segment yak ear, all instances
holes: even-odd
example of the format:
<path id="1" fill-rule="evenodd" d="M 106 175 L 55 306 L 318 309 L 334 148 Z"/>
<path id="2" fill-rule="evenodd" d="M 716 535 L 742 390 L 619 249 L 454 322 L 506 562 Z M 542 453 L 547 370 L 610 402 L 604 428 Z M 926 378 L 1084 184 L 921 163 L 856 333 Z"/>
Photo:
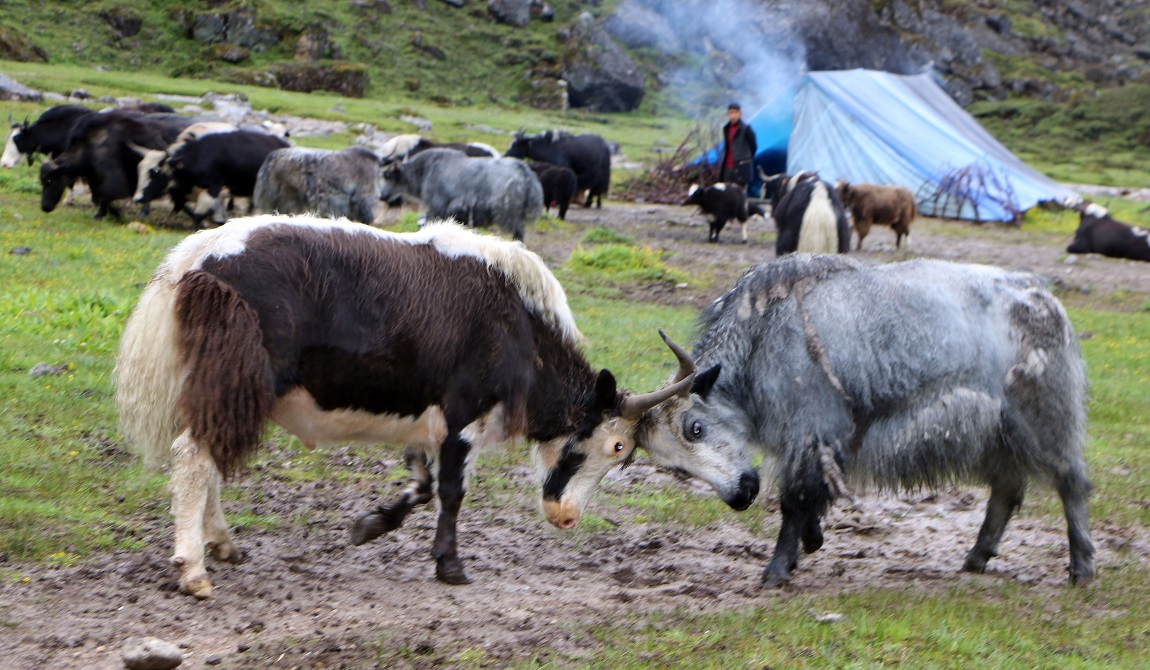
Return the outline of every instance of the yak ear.
<path id="1" fill-rule="evenodd" d="M 606 369 L 602 369 L 596 377 L 593 404 L 592 402 L 593 410 L 597 413 L 614 409 L 618 401 L 617 390 L 617 383 L 612 373 Z"/>
<path id="2" fill-rule="evenodd" d="M 690 392 L 698 395 L 705 400 L 711 391 L 721 371 L 721 364 L 716 364 L 710 368 L 696 375 L 695 379 Z"/>

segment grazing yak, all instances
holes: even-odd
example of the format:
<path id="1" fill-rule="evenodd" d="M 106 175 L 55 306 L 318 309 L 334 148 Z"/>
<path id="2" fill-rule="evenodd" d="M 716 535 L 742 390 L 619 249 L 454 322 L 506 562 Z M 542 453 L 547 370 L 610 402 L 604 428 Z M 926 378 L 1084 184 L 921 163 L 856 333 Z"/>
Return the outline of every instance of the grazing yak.
<path id="1" fill-rule="evenodd" d="M 1070 583 L 1086 584 L 1096 575 L 1086 507 L 1090 489 L 1084 457 L 1086 374 L 1077 339 L 1064 309 L 1038 276 L 985 266 L 923 260 L 868 267 L 841 256 L 794 254 L 754 267 L 701 315 L 699 340 L 683 369 L 698 367 L 691 389 L 650 412 L 639 425 L 635 442 L 659 465 L 692 474 L 710 483 L 725 500 L 738 499 L 755 449 L 765 454 L 764 468 L 778 486 L 783 521 L 774 553 L 762 576 L 766 587 L 787 584 L 798 562 L 800 541 L 808 554 L 822 546 L 821 518 L 837 496 L 850 495 L 849 487 L 870 483 L 884 489 L 931 487 L 960 480 L 987 483 L 991 489 L 985 519 L 962 569 L 981 573 L 997 551 L 1007 522 L 1022 502 L 1029 479 L 1051 482 L 1061 498 L 1068 526 Z M 605 458 L 592 458 L 582 465 L 599 475 L 612 466 Z"/>
<path id="2" fill-rule="evenodd" d="M 483 143 L 436 143 L 416 134 L 405 134 L 393 137 L 386 141 L 380 148 L 378 154 L 382 160 L 404 160 L 423 151 L 435 148 L 445 148 L 458 150 L 472 157 L 489 158 L 498 158 L 502 156 L 495 148 Z"/>
<path id="3" fill-rule="evenodd" d="M 565 220 L 568 208 L 577 191 L 577 178 L 574 172 L 570 168 L 544 163 L 536 162 L 529 165 L 541 183 L 543 194 L 544 210 L 549 213 L 551 205 L 557 206 L 559 219 Z"/>
<path id="4" fill-rule="evenodd" d="M 747 221 L 751 214 L 765 217 L 766 213 L 757 205 L 749 205 L 743 188 L 737 184 L 717 183 L 703 188 L 696 184 L 691 186 L 682 205 L 697 205 L 702 212 L 710 216 L 708 242 L 717 243 L 721 232 L 728 221 L 737 220 L 742 224 L 742 242 L 746 243 L 748 238 Z"/>
<path id="5" fill-rule="evenodd" d="M 116 364 L 116 395 L 124 434 L 152 463 L 169 462 L 180 591 L 205 599 L 213 590 L 204 563 L 204 546 L 219 559 L 235 561 L 242 556 L 226 526 L 219 495 L 224 478 L 235 473 L 258 448 L 266 422 L 277 422 L 309 448 L 332 442 L 361 441 L 405 445 L 412 483 L 398 499 L 358 518 L 351 536 L 357 545 L 399 527 L 413 507 L 439 497 L 439 519 L 432 552 L 439 580 L 457 585 L 469 581 L 457 549 L 456 524 L 475 450 L 520 436 L 537 442 L 535 462 L 554 465 L 567 488 L 566 495 L 543 502 L 551 520 L 580 509 L 593 486 L 570 475 L 591 454 L 628 455 L 636 421 L 651 407 L 688 388 L 692 377 L 652 394 L 632 395 L 617 388 L 611 372 L 591 369 L 580 350 L 581 337 L 562 288 L 539 257 L 518 243 L 474 233 L 454 224 L 429 224 L 417 233 L 395 234 L 340 219 L 265 216 L 233 219 L 226 226 L 192 234 L 173 249 L 154 274 L 125 327 Z"/>
<path id="6" fill-rule="evenodd" d="M 0 162 L 0 167 L 13 168 L 24 158 L 31 165 L 35 154 L 44 154 L 51 158 L 57 157 L 67 149 L 71 130 L 80 118 L 99 113 L 86 107 L 75 105 L 59 105 L 50 108 L 41 114 L 34 123 L 30 124 L 27 119 L 21 124 L 12 124 Z"/>
<path id="7" fill-rule="evenodd" d="M 133 147 L 163 149 L 170 145 L 184 128 L 193 123 L 194 119 L 172 114 L 147 114 L 133 111 L 116 110 L 82 116 L 72 128 L 68 147 L 63 153 L 41 165 L 40 178 L 42 189 L 41 207 L 44 212 L 52 212 L 59 203 L 64 191 L 80 178 L 89 184 L 98 211 L 94 218 L 99 219 L 110 212 L 118 218 L 119 212 L 113 205 L 115 200 L 131 197 L 135 194 L 140 156 Z"/>
<path id="8" fill-rule="evenodd" d="M 146 173 L 134 199 L 138 202 L 149 201 L 166 193 L 172 198 L 173 211 L 187 211 L 193 221 L 193 228 L 197 230 L 203 227 L 203 221 L 210 212 L 201 211 L 201 206 L 191 210 L 184 209 L 189 197 L 202 190 L 211 201 L 220 201 L 224 189 L 232 198 L 252 198 L 258 174 L 266 158 L 271 152 L 292 146 L 286 139 L 260 131 L 234 130 L 206 132 L 196 137 L 186 137 L 169 148 L 168 157 Z M 210 208 L 216 212 L 220 206 Z"/>
<path id="9" fill-rule="evenodd" d="M 281 148 L 270 152 L 259 169 L 253 193 L 253 207 L 256 212 L 265 213 L 295 214 L 310 213 L 322 216 L 345 217 L 363 223 L 373 223 L 382 185 L 379 158 L 364 147 L 349 147 L 338 151 L 298 148 Z"/>
<path id="10" fill-rule="evenodd" d="M 514 158 L 486 159 L 473 158 L 453 149 L 432 149 L 420 153 L 401 163 L 389 163 L 384 169 L 380 198 L 386 200 L 405 195 L 417 198 L 422 202 L 429 219 L 453 218 L 458 222 L 480 228 L 494 225 L 503 229 L 516 240 L 523 240 L 526 226 L 539 218 L 543 210 L 543 192 L 539 181 L 525 162 Z"/>
<path id="11" fill-rule="evenodd" d="M 850 229 L 845 210 L 837 193 L 831 185 L 813 173 L 802 173 L 785 181 L 782 191 L 772 209 L 772 214 L 777 226 L 776 252 L 778 256 L 794 252 L 820 253 L 827 254 L 848 252 L 850 243 Z"/>
<path id="12" fill-rule="evenodd" d="M 572 135 L 557 131 L 547 131 L 531 137 L 517 132 L 505 155 L 509 157 L 534 160 L 570 168 L 575 172 L 577 179 L 577 190 L 587 192 L 583 207 L 590 207 L 593 200 L 600 209 L 602 196 L 608 192 L 611 167 L 611 151 L 606 141 L 597 135 L 591 134 Z"/>
<path id="13" fill-rule="evenodd" d="M 238 126 L 228 122 L 212 121 L 200 121 L 191 124 L 179 133 L 175 141 L 164 149 L 151 149 L 134 145 L 130 147 L 140 155 L 140 160 L 137 166 L 137 189 L 133 197 L 133 202 L 145 204 L 161 196 L 171 177 L 167 164 L 168 157 L 186 142 L 214 133 L 238 131 Z M 148 186 L 158 180 L 165 182 L 163 187 Z"/>
<path id="14" fill-rule="evenodd" d="M 1150 229 L 1132 226 L 1112 218 L 1108 210 L 1100 205 L 1090 203 L 1080 210 L 1080 223 L 1070 244 L 1067 248 L 1067 252 L 1075 254 L 1096 253 L 1111 257 L 1150 261 Z"/>
<path id="15" fill-rule="evenodd" d="M 873 225 L 889 225 L 896 234 L 896 248 L 900 248 L 904 235 L 910 247 L 910 227 L 917 215 L 917 207 L 913 193 L 905 187 L 870 184 L 851 184 L 844 180 L 839 180 L 837 187 L 838 193 L 844 207 L 850 211 L 853 221 L 853 227 L 858 236 L 857 250 L 861 250 L 863 241 Z"/>

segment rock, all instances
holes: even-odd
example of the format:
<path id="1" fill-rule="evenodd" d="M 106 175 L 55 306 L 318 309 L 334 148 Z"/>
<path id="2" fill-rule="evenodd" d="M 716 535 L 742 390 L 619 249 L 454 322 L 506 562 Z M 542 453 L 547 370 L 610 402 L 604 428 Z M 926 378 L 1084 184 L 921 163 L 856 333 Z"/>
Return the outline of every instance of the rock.
<path id="1" fill-rule="evenodd" d="M 278 63 L 270 69 L 280 89 L 289 91 L 308 92 L 315 90 L 323 90 L 355 98 L 361 98 L 365 95 L 369 82 L 369 75 L 365 66 L 361 64 L 344 62 L 328 64 L 294 63 Z"/>
<path id="2" fill-rule="evenodd" d="M 41 92 L 35 90 L 27 87 L 13 80 L 6 75 L 0 73 L 0 99 L 16 101 L 37 101 L 41 100 L 43 96 Z"/>
<path id="3" fill-rule="evenodd" d="M 521 93 L 518 97 L 521 102 L 537 109 L 565 111 L 569 108 L 568 84 L 565 80 L 545 77 L 532 80 L 529 89 Z"/>
<path id="4" fill-rule="evenodd" d="M 130 638 L 124 645 L 121 657 L 127 670 L 170 670 L 182 664 L 183 660 L 183 653 L 179 648 L 161 639 L 153 637 Z"/>
<path id="5" fill-rule="evenodd" d="M 294 54 L 294 60 L 313 63 L 323 59 L 336 57 L 336 50 L 327 30 L 316 25 L 301 34 L 297 42 Z"/>
<path id="6" fill-rule="evenodd" d="M 617 112 L 633 110 L 639 106 L 645 93 L 645 77 L 633 60 L 588 13 L 582 13 L 568 31 L 561 62 L 562 78 L 568 82 L 567 90 L 571 107 L 584 107 L 595 112 Z"/>
<path id="7" fill-rule="evenodd" d="M 225 42 L 252 48 L 258 51 L 278 44 L 279 36 L 275 30 L 257 24 L 256 16 L 252 8 L 242 6 L 228 12 L 222 13 L 206 12 L 195 14 L 190 22 L 192 38 L 201 43 L 207 45 Z"/>
<path id="8" fill-rule="evenodd" d="M 48 52 L 35 44 L 23 34 L 0 25 L 0 59 L 24 62 L 47 62 L 49 58 Z"/>
<path id="9" fill-rule="evenodd" d="M 248 48 L 234 44 L 224 43 L 213 45 L 210 51 L 210 57 L 214 60 L 218 60 L 234 64 L 242 63 L 250 58 L 251 50 Z"/>
<path id="10" fill-rule="evenodd" d="M 132 37 L 138 34 L 142 28 L 143 20 L 132 8 L 120 6 L 101 9 L 96 15 L 111 26 L 114 32 L 114 39 L 118 40 L 127 37 Z"/>
<path id="11" fill-rule="evenodd" d="M 553 20 L 554 13 L 551 7 L 540 0 L 489 0 L 487 7 L 489 15 L 497 22 L 518 27 L 525 27 L 533 18 L 546 22 Z"/>
<path id="12" fill-rule="evenodd" d="M 10 250 L 9 254 L 14 255 L 21 256 L 30 254 L 33 250 L 27 246 L 17 246 Z"/>
<path id="13" fill-rule="evenodd" d="M 33 366 L 29 371 L 28 376 L 35 378 L 47 376 L 57 376 L 63 374 L 68 368 L 68 364 L 51 365 L 45 362 L 40 362 Z"/>
<path id="14" fill-rule="evenodd" d="M 386 14 L 391 14 L 393 10 L 391 4 L 386 0 L 352 0 L 350 5 L 353 9 L 372 12 L 379 15 Z"/>

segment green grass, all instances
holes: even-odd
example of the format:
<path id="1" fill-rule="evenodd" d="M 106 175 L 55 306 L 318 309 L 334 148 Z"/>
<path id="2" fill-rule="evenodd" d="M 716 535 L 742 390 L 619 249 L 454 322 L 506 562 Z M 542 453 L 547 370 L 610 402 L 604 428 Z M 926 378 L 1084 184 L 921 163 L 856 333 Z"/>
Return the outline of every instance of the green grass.
<path id="1" fill-rule="evenodd" d="M 113 358 L 123 321 L 163 254 L 187 233 L 160 228 L 141 236 L 109 222 L 90 222 L 91 209 L 72 207 L 41 214 L 34 171 L 23 167 L 0 173 L 0 337 L 0 556 L 50 565 L 74 565 L 97 552 L 138 549 L 152 519 L 167 516 L 166 476 L 145 472 L 121 442 L 112 395 Z M 1138 564 L 1118 560 L 1090 588 L 1051 591 L 991 578 L 973 578 L 949 589 L 874 589 L 842 594 L 764 593 L 757 608 L 708 612 L 667 611 L 629 615 L 598 625 L 571 621 L 569 632 L 584 639 L 586 654 L 572 659 L 537 648 L 537 658 L 518 667 L 667 668 L 880 668 L 1106 668 L 1141 667 L 1150 650 L 1150 578 Z M 1091 504 L 1092 523 L 1144 537 L 1150 528 L 1150 423 L 1150 308 L 1128 312 L 1108 311 L 1106 303 L 1071 308 L 1088 365 L 1091 385 L 1088 461 L 1096 489 Z M 657 254 L 605 229 L 591 229 L 576 257 L 555 271 L 567 289 L 592 365 L 612 369 L 624 387 L 645 391 L 660 385 L 675 369 L 675 360 L 655 333 L 661 327 L 682 343 L 692 337 L 694 310 L 606 298 L 649 281 L 674 281 Z M 611 510 L 625 506 L 638 520 L 687 528 L 704 527 L 730 513 L 716 499 L 608 485 L 584 519 L 585 532 L 611 529 Z M 367 486 L 394 485 L 404 477 L 398 469 L 379 481 L 338 467 L 299 446 L 279 431 L 270 436 L 291 459 L 290 467 L 250 475 L 285 477 L 300 483 L 338 478 Z M 523 444 L 482 456 L 474 494 L 496 502 L 514 495 L 516 485 L 498 466 L 523 463 Z M 1067 214 L 1035 212 L 1015 235 L 1032 239 L 1063 238 L 1076 224 Z M 253 90 L 265 104 L 327 111 L 335 98 Z M 1021 514 L 1060 524 L 1061 511 L 1053 495 L 1035 485 Z M 348 102 L 347 117 L 388 123 L 407 103 Z M 246 508 L 228 516 L 233 525 L 268 529 L 304 520 L 257 514 Z M 604 129 L 617 138 L 645 132 L 635 116 L 622 116 Z M 775 515 L 741 515 L 756 534 L 774 533 Z M 30 377 L 27 372 L 39 362 L 66 366 L 59 376 Z M 511 111 L 496 108 L 491 114 L 509 128 L 527 121 Z M 485 663 L 482 650 L 468 649 L 455 659 L 461 666 Z M 1135 204 L 1104 202 L 1122 217 L 1139 221 Z M 430 109 L 440 127 L 452 128 L 452 110 Z M 391 229 L 414 230 L 417 216 L 407 213 Z M 0 103 L 0 112 L 41 109 L 15 103 Z M 841 613 L 841 621 L 820 624 L 813 614 Z M 229 486 L 224 496 L 232 502 L 247 494 Z M 0 579 L 21 579 L 18 571 L 5 568 Z M 7 253 L 21 245 L 32 249 L 26 256 Z M 354 447 L 348 457 L 368 458 Z M 576 115 L 572 123 L 595 123 Z M 550 221 L 557 228 L 574 224 Z"/>

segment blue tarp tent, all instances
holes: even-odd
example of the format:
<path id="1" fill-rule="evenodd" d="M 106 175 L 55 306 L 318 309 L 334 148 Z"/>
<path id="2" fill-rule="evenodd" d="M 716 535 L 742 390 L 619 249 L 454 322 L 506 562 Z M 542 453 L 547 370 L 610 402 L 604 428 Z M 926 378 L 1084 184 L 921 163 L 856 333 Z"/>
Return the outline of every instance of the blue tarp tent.
<path id="1" fill-rule="evenodd" d="M 747 120 L 755 131 L 760 149 L 755 162 L 772 166 L 767 173 L 780 172 L 779 154 L 785 153 L 786 173 L 815 169 L 826 180 L 902 185 L 914 191 L 923 215 L 986 221 L 1010 221 L 1042 200 L 1078 199 L 1079 195 L 1027 166 L 981 127 L 973 117 L 960 107 L 928 74 L 902 75 L 860 69 L 807 73 L 800 82 Z"/>

